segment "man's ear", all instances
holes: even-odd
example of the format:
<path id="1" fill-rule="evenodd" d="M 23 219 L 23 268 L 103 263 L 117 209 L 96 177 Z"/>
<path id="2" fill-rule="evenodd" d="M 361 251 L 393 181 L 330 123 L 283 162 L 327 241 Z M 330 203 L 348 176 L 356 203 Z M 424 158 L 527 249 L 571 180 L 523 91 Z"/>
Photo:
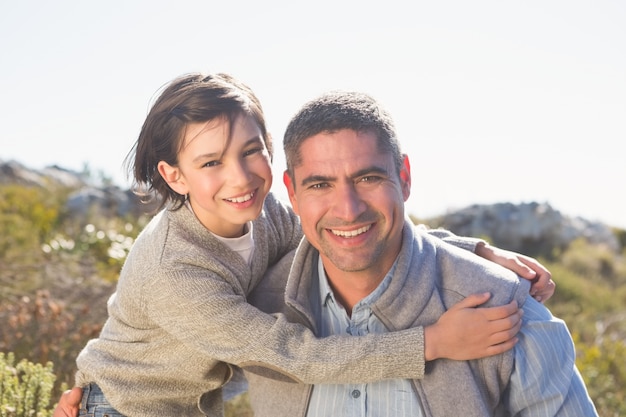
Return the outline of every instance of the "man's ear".
<path id="1" fill-rule="evenodd" d="M 287 170 L 285 170 L 283 174 L 283 182 L 287 189 L 289 199 L 291 203 L 293 209 L 296 214 L 299 214 L 298 209 L 297 200 L 295 196 L 295 188 L 292 179 Z"/>
<path id="2" fill-rule="evenodd" d="M 403 161 L 402 166 L 400 172 L 400 179 L 403 196 L 406 203 L 410 195 L 411 181 L 410 164 L 409 160 L 408 155 L 404 154 L 403 157 Z"/>
<path id="3" fill-rule="evenodd" d="M 169 186 L 172 190 L 179 194 L 184 195 L 188 194 L 188 188 L 184 179 L 178 167 L 174 167 L 170 165 L 164 161 L 159 161 L 158 165 L 157 165 L 159 173 L 164 180 Z"/>

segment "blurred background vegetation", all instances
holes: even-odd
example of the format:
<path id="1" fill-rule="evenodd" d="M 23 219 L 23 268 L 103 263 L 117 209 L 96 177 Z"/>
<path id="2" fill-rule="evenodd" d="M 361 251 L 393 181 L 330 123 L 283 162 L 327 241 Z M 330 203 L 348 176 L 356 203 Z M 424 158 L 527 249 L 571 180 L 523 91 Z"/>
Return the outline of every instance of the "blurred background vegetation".
<path id="1" fill-rule="evenodd" d="M 97 336 L 106 316 L 106 300 L 113 291 L 119 270 L 137 234 L 149 219 L 146 215 L 105 216 L 97 210 L 87 211 L 80 216 L 72 215 L 66 208 L 67 198 L 74 189 L 57 185 L 45 187 L 0 183 L 0 312 L 0 364 L 14 379 L 0 378 L 0 391 L 23 384 L 17 378 L 18 372 L 36 374 L 52 397 L 41 394 L 44 404 L 38 403 L 39 416 L 51 410 L 65 386 L 72 386 L 76 356 L 89 339 Z M 550 269 L 557 284 L 556 295 L 545 304 L 553 313 L 566 321 L 575 339 L 578 353 L 577 363 L 601 417 L 626 416 L 626 256 L 624 249 L 626 234 L 625 230 L 614 230 L 622 246 L 621 253 L 580 239 L 565 248 L 555 248 L 535 256 Z M 252 416 L 244 394 L 227 404 L 227 416 Z M 0 416 L 17 416 L 17 409 L 0 396 Z"/>

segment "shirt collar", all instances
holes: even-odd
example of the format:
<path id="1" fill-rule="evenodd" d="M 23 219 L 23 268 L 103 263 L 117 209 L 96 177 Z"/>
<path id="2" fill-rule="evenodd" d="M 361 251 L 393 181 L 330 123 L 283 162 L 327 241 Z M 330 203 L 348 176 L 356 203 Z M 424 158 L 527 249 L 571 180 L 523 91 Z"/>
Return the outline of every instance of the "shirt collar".
<path id="1" fill-rule="evenodd" d="M 318 269 L 319 295 L 319 299 L 321 307 L 326 307 L 331 300 L 336 305 L 340 305 L 336 299 L 325 272 L 321 256 L 318 256 Z M 374 291 L 354 306 L 354 310 L 362 307 L 368 307 L 374 304 L 381 296 L 388 287 L 389 286 L 397 264 L 397 258 L 390 270 L 388 272 L 383 280 Z"/>

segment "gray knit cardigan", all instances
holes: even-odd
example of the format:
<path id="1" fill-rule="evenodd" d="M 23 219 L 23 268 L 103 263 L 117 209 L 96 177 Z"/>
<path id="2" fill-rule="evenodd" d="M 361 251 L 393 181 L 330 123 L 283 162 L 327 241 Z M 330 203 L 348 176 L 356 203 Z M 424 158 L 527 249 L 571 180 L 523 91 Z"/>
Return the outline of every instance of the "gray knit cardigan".
<path id="1" fill-rule="evenodd" d="M 390 285 L 372 307 L 373 312 L 390 331 L 425 326 L 436 322 L 445 311 L 468 295 L 488 291 L 493 295 L 486 306 L 506 304 L 515 298 L 521 307 L 529 293 L 529 281 L 520 279 L 512 272 L 415 229 L 407 222 L 403 230 L 402 247 Z M 513 350 L 480 360 L 467 361 L 439 360 L 428 362 L 424 378 L 412 381 L 423 408 L 425 417 L 440 416 L 471 416 L 478 417 L 506 415 L 501 400 L 513 368 Z M 285 258 L 268 272 L 268 279 L 259 284 L 250 296 L 251 301 L 267 312 L 282 311 L 289 319 L 300 322 L 315 330 L 315 321 L 310 304 L 312 288 L 316 286 L 318 252 L 304 239 L 296 253 Z M 256 417 L 305 417 L 312 386 L 281 381 L 275 374 L 263 369 L 249 369 L 246 373 L 249 383 L 250 398 Z M 328 351 L 328 359 L 344 359 L 340 352 Z M 363 363 L 362 368 L 367 371 L 370 365 Z M 276 308 L 280 300 L 284 302 L 280 309 Z M 288 274 L 288 282 L 280 282 Z"/>

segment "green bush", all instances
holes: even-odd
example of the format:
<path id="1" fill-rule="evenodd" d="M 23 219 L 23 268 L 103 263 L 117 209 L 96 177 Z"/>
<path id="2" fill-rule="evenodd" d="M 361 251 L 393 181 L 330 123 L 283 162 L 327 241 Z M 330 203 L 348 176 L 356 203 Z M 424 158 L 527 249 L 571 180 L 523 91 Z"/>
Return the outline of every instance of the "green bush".
<path id="1" fill-rule="evenodd" d="M 16 364 L 13 353 L 7 354 L 0 352 L 0 417 L 46 417 L 52 415 L 50 403 L 52 389 L 56 378 L 53 372 L 53 366 L 50 361 L 44 366 L 40 364 L 35 364 L 24 359 Z"/>
<path id="2" fill-rule="evenodd" d="M 624 389 L 626 385 L 626 369 L 624 365 L 626 361 L 626 345 L 623 341 L 605 337 L 601 338 L 591 345 L 583 343 L 574 335 L 578 352 L 577 359 L 577 365 L 586 383 L 590 395 L 593 400 L 600 416 L 607 417 L 613 417 L 626 416 L 626 393 Z"/>
<path id="3" fill-rule="evenodd" d="M 25 296 L 13 302 L 3 302 L 0 306 L 0 320 L 3 324 L 0 328 L 0 351 L 9 352 L 18 359 L 26 359 L 41 364 L 54 363 L 58 380 L 52 392 L 56 398 L 62 391 L 62 384 L 72 383 L 76 369 L 75 360 L 79 352 L 88 340 L 98 335 L 104 320 L 91 318 L 91 323 L 84 319 L 88 307 L 84 306 L 76 313 L 70 312 L 63 302 L 52 299 L 47 291 L 40 290 L 33 297 Z"/>
<path id="4" fill-rule="evenodd" d="M 89 339 L 97 336 L 106 318 L 106 301 L 112 292 L 120 270 L 135 237 L 147 218 L 130 216 L 126 218 L 104 216 L 97 210 L 91 210 L 81 215 L 69 216 L 64 208 L 70 190 L 51 185 L 47 188 L 0 183 L 0 298 L 0 351 L 12 352 L 18 360 L 25 359 L 45 365 L 49 360 L 55 364 L 57 380 L 53 396 L 59 395 L 61 383 L 71 384 L 76 370 L 75 358 Z"/>
<path id="5" fill-rule="evenodd" d="M 98 277 L 108 282 L 116 282 L 123 263 L 131 248 L 139 229 L 138 223 L 124 222 L 120 219 L 106 221 L 99 221 L 107 225 L 98 227 L 92 223 L 72 227 L 75 231 L 70 235 L 59 232 L 49 240 L 41 245 L 41 250 L 51 258 L 55 256 L 74 256 L 78 259 L 87 260 L 95 267 L 95 271 Z"/>
<path id="6" fill-rule="evenodd" d="M 45 258 L 40 249 L 41 243 L 58 227 L 60 214 L 63 200 L 58 194 L 46 189 L 13 185 L 0 185 L 0 245 L 0 297 L 6 292 L 32 292 L 41 286 L 43 278 L 38 272 L 45 263 Z"/>

